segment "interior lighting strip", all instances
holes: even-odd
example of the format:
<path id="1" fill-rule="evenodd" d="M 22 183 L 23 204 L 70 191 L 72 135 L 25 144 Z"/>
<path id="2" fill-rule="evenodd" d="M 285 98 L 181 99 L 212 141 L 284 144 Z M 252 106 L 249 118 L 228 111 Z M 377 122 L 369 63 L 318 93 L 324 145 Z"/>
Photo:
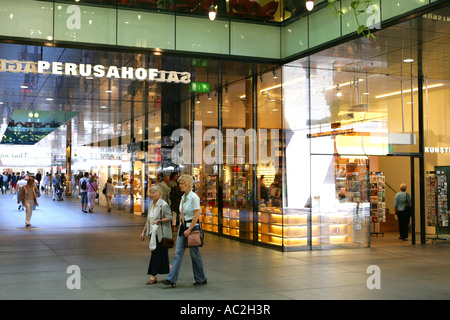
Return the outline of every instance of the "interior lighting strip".
<path id="1" fill-rule="evenodd" d="M 387 94 L 381 95 L 374 97 L 377 99 L 392 96 L 398 95 L 402 93 L 402 91 L 398 91 L 396 92 L 389 93 Z M 437 84 L 429 85 L 428 87 L 424 87 L 425 89 L 429 89 L 443 86 L 444 85 L 443 83 L 439 83 Z M 404 90 L 403 93 L 407 93 L 411 92 L 411 89 L 406 89 L 408 90 Z M 414 92 L 418 90 L 418 88 L 414 88 L 413 90 Z"/>

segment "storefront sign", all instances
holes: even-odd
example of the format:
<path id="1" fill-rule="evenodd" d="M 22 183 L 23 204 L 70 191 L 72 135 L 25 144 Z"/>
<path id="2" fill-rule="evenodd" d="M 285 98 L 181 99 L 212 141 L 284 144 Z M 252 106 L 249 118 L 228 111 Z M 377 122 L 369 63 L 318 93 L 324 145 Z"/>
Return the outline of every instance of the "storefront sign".
<path id="1" fill-rule="evenodd" d="M 50 74 L 57 75 L 89 77 L 122 79 L 139 80 L 146 80 L 158 82 L 173 83 L 184 83 L 186 84 L 191 82 L 191 76 L 189 72 L 168 71 L 149 68 L 144 68 L 122 67 L 85 64 L 40 61 L 36 62 L 32 61 L 24 61 L 0 59 L 0 71 L 4 72 L 21 73 Z"/>
<path id="2" fill-rule="evenodd" d="M 450 153 L 450 147 L 425 147 L 425 153 Z"/>
<path id="3" fill-rule="evenodd" d="M 209 93 L 210 91 L 210 84 L 208 83 L 195 82 L 191 82 L 191 90 L 192 92 Z"/>

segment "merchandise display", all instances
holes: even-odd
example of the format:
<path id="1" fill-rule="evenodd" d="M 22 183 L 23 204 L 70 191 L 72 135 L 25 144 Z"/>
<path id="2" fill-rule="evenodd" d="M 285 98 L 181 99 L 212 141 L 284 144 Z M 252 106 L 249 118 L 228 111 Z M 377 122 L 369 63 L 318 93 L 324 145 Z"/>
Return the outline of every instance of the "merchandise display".
<path id="1" fill-rule="evenodd" d="M 370 177 L 370 207 L 371 221 L 376 223 L 379 222 L 386 222 L 385 197 L 385 177 L 382 172 L 371 172 Z"/>
<path id="2" fill-rule="evenodd" d="M 427 220 L 427 225 L 437 227 L 447 227 L 449 224 L 449 218 L 447 196 L 447 177 L 442 172 L 438 171 L 434 172 L 427 172 L 426 179 L 426 190 L 427 208 L 426 212 Z"/>

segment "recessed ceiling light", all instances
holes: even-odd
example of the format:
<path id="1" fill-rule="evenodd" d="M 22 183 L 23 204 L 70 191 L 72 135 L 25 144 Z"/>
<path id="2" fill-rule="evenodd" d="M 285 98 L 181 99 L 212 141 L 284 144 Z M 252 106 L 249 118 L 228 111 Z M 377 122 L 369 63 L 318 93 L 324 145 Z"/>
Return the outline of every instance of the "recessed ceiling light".
<path id="1" fill-rule="evenodd" d="M 53 101 L 53 98 L 46 98 L 47 101 Z"/>
<path id="2" fill-rule="evenodd" d="M 108 108 L 106 107 L 108 106 L 102 106 L 99 108 L 104 109 Z"/>
<path id="3" fill-rule="evenodd" d="M 28 87 L 28 86 L 23 85 L 21 86 L 20 87 L 20 88 L 25 89 L 29 88 Z"/>
<path id="4" fill-rule="evenodd" d="M 410 63 L 414 61 L 414 59 L 410 58 L 406 59 L 404 59 L 403 62 L 408 63 Z"/>
<path id="5" fill-rule="evenodd" d="M 206 111 L 206 113 L 212 114 L 214 112 L 212 111 Z"/>
<path id="6" fill-rule="evenodd" d="M 112 93 L 112 91 L 111 90 L 107 90 L 104 92 L 108 93 Z"/>

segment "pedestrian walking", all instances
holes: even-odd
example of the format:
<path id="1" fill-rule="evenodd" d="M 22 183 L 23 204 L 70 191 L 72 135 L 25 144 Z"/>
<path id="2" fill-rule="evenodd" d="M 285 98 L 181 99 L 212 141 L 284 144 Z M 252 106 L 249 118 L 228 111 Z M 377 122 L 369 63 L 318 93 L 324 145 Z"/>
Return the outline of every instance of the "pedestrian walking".
<path id="1" fill-rule="evenodd" d="M 141 241 L 145 240 L 145 235 L 150 235 L 150 241 L 149 245 L 151 252 L 151 257 L 147 273 L 150 277 L 146 284 L 149 285 L 153 284 L 157 282 L 157 274 L 168 274 L 170 270 L 168 248 L 162 245 L 162 238 L 172 238 L 172 230 L 171 226 L 172 214 L 170 207 L 161 197 L 161 189 L 157 186 L 152 186 L 150 189 L 150 196 L 152 200 L 147 216 L 147 220 L 140 236 Z"/>
<path id="2" fill-rule="evenodd" d="M 111 212 L 112 208 L 112 203 L 111 205 L 112 197 L 116 197 L 114 186 L 112 183 L 112 179 L 113 178 L 109 177 L 104 187 L 103 192 L 106 198 L 107 202 L 107 211 L 110 212 Z"/>
<path id="3" fill-rule="evenodd" d="M 27 182 L 24 186 L 20 188 L 19 197 L 18 195 L 17 203 L 23 202 L 22 203 L 22 204 L 26 209 L 26 215 L 25 224 L 28 228 L 31 224 L 30 222 L 31 220 L 32 212 L 35 205 L 38 206 L 36 190 L 36 186 L 33 178 L 29 177 Z"/>
<path id="4" fill-rule="evenodd" d="M 87 193 L 88 203 L 89 213 L 93 213 L 96 196 L 97 196 L 98 186 L 97 181 L 96 183 L 95 179 L 93 175 L 89 178 L 89 182 L 87 184 Z"/>
<path id="5" fill-rule="evenodd" d="M 197 194 L 192 190 L 193 186 L 193 179 L 191 175 L 182 174 L 178 180 L 180 189 L 184 193 L 181 199 L 180 206 L 180 226 L 176 243 L 175 255 L 172 268 L 167 278 L 163 283 L 175 287 L 177 282 L 182 261 L 183 256 L 186 249 L 185 244 L 185 238 L 194 230 L 199 230 L 200 228 L 199 222 L 200 214 L 200 200 Z M 189 247 L 194 277 L 195 281 L 194 285 L 203 285 L 207 283 L 207 278 L 205 272 L 202 258 L 199 247 Z"/>
<path id="6" fill-rule="evenodd" d="M 89 181 L 89 174 L 90 173 L 86 172 L 84 173 L 84 177 L 80 179 L 79 184 L 80 193 L 81 199 L 82 212 L 87 213 L 88 200 L 87 191 L 87 185 Z"/>

